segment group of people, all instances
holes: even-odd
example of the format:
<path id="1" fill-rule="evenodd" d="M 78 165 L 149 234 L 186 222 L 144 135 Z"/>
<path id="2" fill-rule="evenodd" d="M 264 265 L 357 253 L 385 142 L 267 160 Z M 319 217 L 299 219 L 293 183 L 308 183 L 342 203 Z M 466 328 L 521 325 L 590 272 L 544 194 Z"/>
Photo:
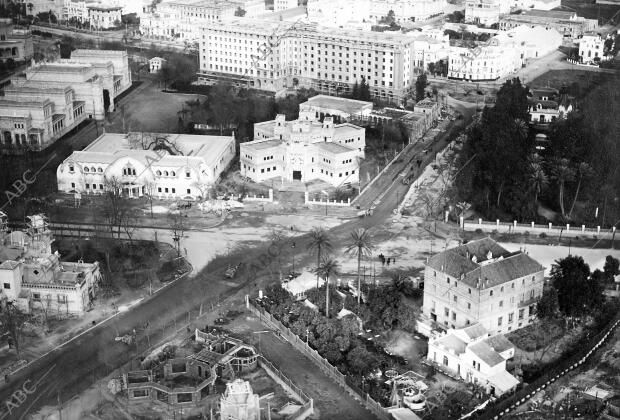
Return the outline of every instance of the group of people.
<path id="1" fill-rule="evenodd" d="M 393 257 L 386 257 L 382 254 L 381 254 L 378 256 L 380 261 L 382 262 L 382 266 L 384 266 L 387 264 L 388 267 L 390 264 L 390 262 L 395 263 L 396 259 Z"/>

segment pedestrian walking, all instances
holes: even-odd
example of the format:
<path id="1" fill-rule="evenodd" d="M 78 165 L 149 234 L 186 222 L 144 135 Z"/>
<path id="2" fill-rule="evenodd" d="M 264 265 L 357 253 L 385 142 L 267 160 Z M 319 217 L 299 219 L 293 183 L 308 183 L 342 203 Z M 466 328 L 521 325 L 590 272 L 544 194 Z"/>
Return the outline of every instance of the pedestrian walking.
<path id="1" fill-rule="evenodd" d="M 390 263 L 390 259 L 388 256 L 387 263 L 388 268 Z"/>

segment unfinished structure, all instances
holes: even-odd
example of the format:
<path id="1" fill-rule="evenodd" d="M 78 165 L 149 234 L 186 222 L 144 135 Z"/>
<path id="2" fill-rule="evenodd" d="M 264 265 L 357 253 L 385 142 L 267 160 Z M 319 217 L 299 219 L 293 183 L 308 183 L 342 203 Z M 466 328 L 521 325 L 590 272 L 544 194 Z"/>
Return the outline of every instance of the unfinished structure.
<path id="1" fill-rule="evenodd" d="M 246 344 L 239 340 L 223 335 L 206 333 L 196 329 L 195 334 L 195 341 L 203 345 L 202 349 L 196 353 L 181 357 L 171 358 L 151 369 L 134 371 L 129 372 L 123 376 L 124 387 L 127 391 L 129 400 L 150 399 L 181 407 L 194 407 L 211 395 L 215 394 L 215 382 L 218 377 L 224 380 L 234 380 L 236 373 L 256 369 L 258 355 L 254 347 Z"/>

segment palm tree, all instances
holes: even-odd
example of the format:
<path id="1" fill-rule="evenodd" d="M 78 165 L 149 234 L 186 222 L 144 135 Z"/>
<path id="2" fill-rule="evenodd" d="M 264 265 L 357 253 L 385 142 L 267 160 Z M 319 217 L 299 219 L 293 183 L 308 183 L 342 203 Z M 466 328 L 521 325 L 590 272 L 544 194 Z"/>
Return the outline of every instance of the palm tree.
<path id="1" fill-rule="evenodd" d="M 538 197 L 543 190 L 548 186 L 549 179 L 543 168 L 542 159 L 538 154 L 533 154 L 529 160 L 529 170 L 530 168 L 529 178 L 534 188 L 535 194 L 534 206 L 536 206 L 538 201 Z"/>
<path id="2" fill-rule="evenodd" d="M 351 235 L 350 241 L 346 246 L 345 253 L 356 255 L 358 260 L 357 275 L 358 273 L 358 292 L 357 294 L 358 306 L 360 305 L 361 297 L 361 284 L 360 269 L 362 257 L 371 255 L 373 247 L 372 240 L 370 233 L 367 229 L 360 228 L 352 232 Z"/>
<path id="3" fill-rule="evenodd" d="M 313 251 L 316 250 L 317 256 L 317 270 L 319 266 L 321 262 L 322 256 L 322 252 L 324 251 L 328 252 L 332 250 L 332 246 L 331 239 L 328 233 L 324 228 L 320 227 L 316 227 L 311 230 L 310 235 L 310 241 L 308 245 L 309 250 Z M 319 276 L 318 271 L 317 272 L 317 289 L 319 286 Z"/>
<path id="4" fill-rule="evenodd" d="M 564 195 L 565 183 L 569 182 L 573 179 L 575 174 L 573 168 L 570 167 L 570 163 L 568 159 L 564 158 L 555 158 L 552 164 L 552 170 L 553 176 L 558 183 L 559 187 L 559 202 L 562 216 L 566 217 L 566 214 L 564 206 Z"/>
<path id="5" fill-rule="evenodd" d="M 337 260 L 329 258 L 323 258 L 321 262 L 315 270 L 317 275 L 325 279 L 326 285 L 326 304 L 325 313 L 327 318 L 329 318 L 329 276 L 337 274 L 340 267 Z"/>
<path id="6" fill-rule="evenodd" d="M 588 177 L 592 175 L 593 169 L 589 164 L 585 162 L 581 162 L 578 167 L 579 178 L 576 190 L 574 199 L 571 206 L 568 216 L 570 218 L 574 209 L 578 196 L 580 189 L 581 184 L 583 179 Z"/>

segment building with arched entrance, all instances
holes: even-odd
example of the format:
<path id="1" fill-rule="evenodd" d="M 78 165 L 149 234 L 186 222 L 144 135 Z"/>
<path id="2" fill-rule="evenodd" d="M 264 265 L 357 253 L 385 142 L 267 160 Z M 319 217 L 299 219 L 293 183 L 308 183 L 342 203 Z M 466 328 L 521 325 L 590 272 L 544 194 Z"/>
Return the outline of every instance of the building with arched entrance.
<path id="1" fill-rule="evenodd" d="M 21 28 L 15 28 L 11 18 L 2 18 L 0 21 L 0 61 L 7 61 L 9 58 L 17 62 L 29 60 L 33 57 L 34 53 L 33 44 L 33 38 L 29 29 Z"/>
<path id="2" fill-rule="evenodd" d="M 321 180 L 335 186 L 359 182 L 359 172 L 360 160 L 364 158 L 365 138 L 365 129 L 349 123 L 334 124 L 334 116 L 325 116 L 321 119 L 315 110 L 300 111 L 299 119 L 292 121 L 286 121 L 285 115 L 280 114 L 273 120 L 254 124 L 254 141 L 242 143 L 240 153 L 240 173 L 258 183 L 274 177 L 281 177 L 285 180 L 307 182 L 313 180 Z"/>
<path id="3" fill-rule="evenodd" d="M 58 190 L 69 193 L 100 194 L 111 191 L 130 197 L 136 198 L 147 195 L 163 199 L 195 199 L 205 196 L 212 184 L 216 182 L 235 156 L 235 137 L 152 133 L 133 133 L 125 134 L 105 133 L 82 151 L 75 151 L 61 163 L 57 169 Z"/>

